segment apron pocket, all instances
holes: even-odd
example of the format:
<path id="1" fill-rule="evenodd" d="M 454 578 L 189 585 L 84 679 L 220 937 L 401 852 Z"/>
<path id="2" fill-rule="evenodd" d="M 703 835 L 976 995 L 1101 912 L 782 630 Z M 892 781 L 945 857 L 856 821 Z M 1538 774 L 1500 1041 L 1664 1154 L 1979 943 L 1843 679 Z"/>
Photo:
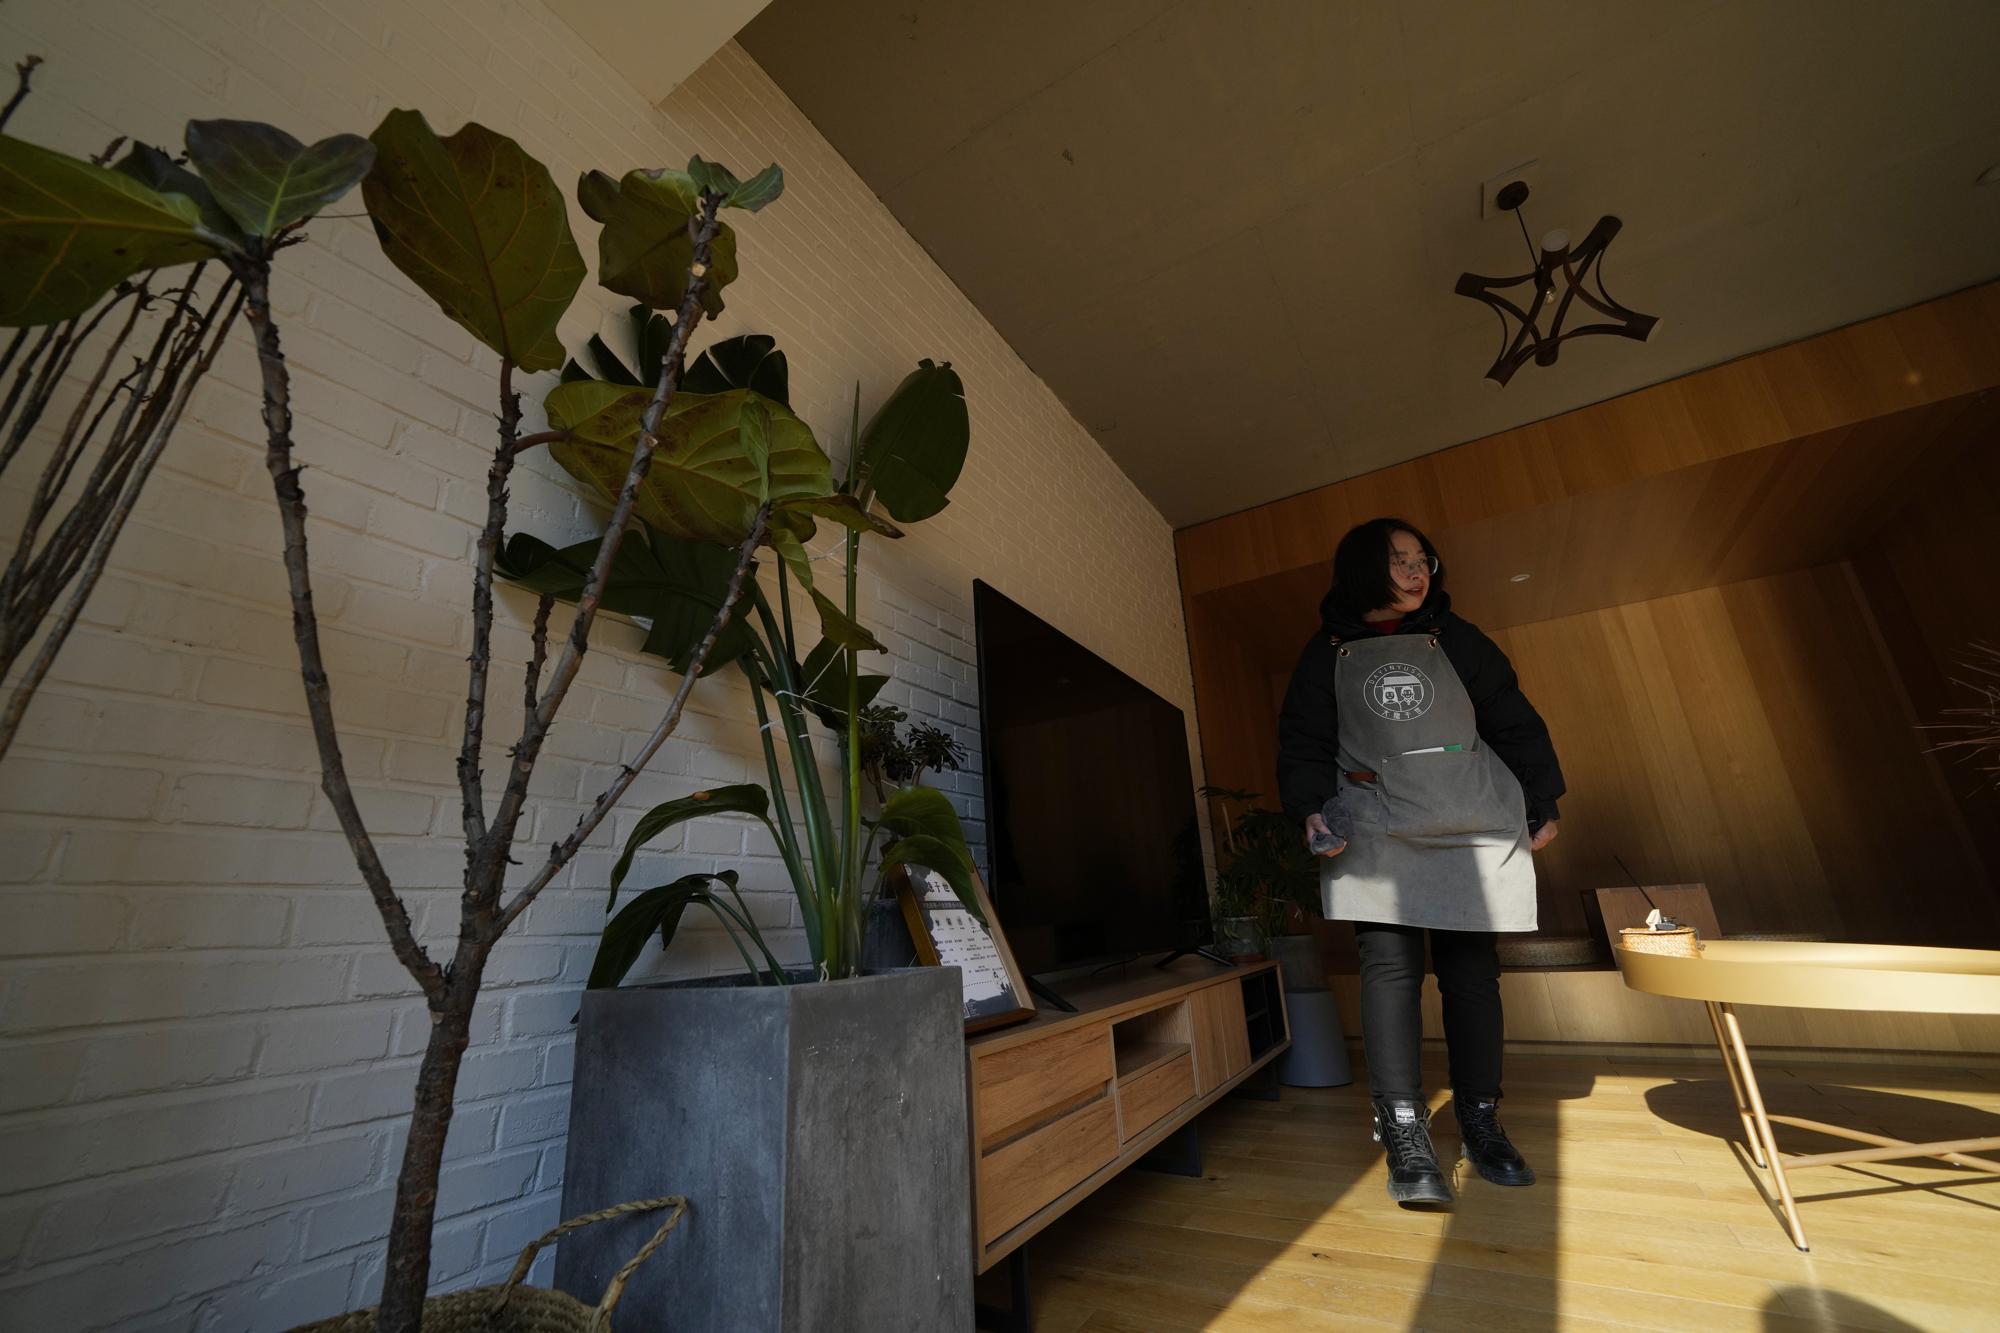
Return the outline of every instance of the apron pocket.
<path id="1" fill-rule="evenodd" d="M 1463 835 L 1517 832 L 1525 823 L 1525 804 L 1517 784 L 1497 757 L 1482 749 L 1386 757 L 1377 767 L 1378 781 L 1386 809 L 1385 825 L 1392 835 L 1419 840 L 1448 839 Z M 1503 787 L 1494 770 L 1501 769 L 1507 779 Z"/>

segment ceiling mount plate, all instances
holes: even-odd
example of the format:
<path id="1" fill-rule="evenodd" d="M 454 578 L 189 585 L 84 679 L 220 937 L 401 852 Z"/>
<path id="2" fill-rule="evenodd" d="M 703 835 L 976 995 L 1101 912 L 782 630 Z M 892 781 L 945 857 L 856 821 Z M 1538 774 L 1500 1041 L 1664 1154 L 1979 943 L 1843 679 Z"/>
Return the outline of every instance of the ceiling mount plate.
<path id="1" fill-rule="evenodd" d="M 1512 205 L 1501 202 L 1499 197 L 1502 191 L 1517 181 L 1532 190 L 1539 188 L 1542 180 L 1538 160 L 1529 160 L 1496 175 L 1483 182 L 1480 188 L 1480 217 L 1484 219 L 1507 216 Z"/>

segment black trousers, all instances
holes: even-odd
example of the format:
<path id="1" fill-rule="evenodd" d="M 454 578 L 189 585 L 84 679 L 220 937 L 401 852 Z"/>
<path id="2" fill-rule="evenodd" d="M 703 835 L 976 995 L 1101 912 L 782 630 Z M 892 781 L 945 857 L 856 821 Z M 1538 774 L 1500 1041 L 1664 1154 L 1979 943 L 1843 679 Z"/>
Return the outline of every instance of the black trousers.
<path id="1" fill-rule="evenodd" d="M 1371 1087 L 1374 1096 L 1422 1099 L 1420 994 L 1424 978 L 1424 950 L 1426 934 L 1441 995 L 1451 1083 L 1457 1095 L 1498 1099 L 1501 1093 L 1504 1030 L 1495 934 L 1488 932 L 1465 932 L 1357 921 L 1361 982 L 1361 1024 Z"/>

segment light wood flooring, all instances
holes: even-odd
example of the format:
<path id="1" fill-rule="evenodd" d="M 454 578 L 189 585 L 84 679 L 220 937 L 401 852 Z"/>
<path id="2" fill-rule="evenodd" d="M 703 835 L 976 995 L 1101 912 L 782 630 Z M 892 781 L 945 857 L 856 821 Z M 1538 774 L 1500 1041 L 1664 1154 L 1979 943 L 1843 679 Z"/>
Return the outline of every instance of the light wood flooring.
<path id="1" fill-rule="evenodd" d="M 1381 1151 L 1369 1140 L 1365 1078 L 1341 1090 L 1285 1089 L 1278 1103 L 1232 1098 L 1200 1120 L 1205 1170 L 1198 1180 L 1130 1169 L 1026 1247 L 1038 1333 L 1177 1333 L 1184 1330 L 1304 1331 L 1339 1329 L 1537 1330 L 1550 1328 L 2000 1330 L 2000 1179 L 1941 1164 L 1818 1168 L 1793 1175 L 1812 1252 L 1793 1250 L 1748 1161 L 1719 1060 L 1593 1057 L 1510 1055 L 1503 1122 L 1541 1177 L 1531 1189 L 1499 1189 L 1458 1168 L 1459 1205 L 1450 1213 L 1404 1211 L 1387 1199 Z M 1758 1068 L 1770 1109 L 1922 1140 L 2000 1133 L 2000 1066 L 1988 1059 L 1968 1068 L 1770 1062 Z M 1780 1128 L 1780 1146 L 1799 1152 L 1847 1145 Z M 1433 1127 L 1442 1158 L 1457 1159 L 1456 1125 L 1447 1109 Z M 1442 1066 L 1428 1073 L 1431 1087 L 1445 1085 Z"/>

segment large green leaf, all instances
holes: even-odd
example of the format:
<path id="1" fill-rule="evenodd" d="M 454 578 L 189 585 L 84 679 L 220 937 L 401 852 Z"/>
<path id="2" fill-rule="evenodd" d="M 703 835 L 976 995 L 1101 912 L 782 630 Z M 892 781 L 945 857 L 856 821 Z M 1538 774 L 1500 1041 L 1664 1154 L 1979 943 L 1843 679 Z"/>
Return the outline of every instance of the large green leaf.
<path id="1" fill-rule="evenodd" d="M 189 156 L 220 208 L 249 235 L 270 239 L 288 226 L 311 217 L 344 195 L 367 174 L 376 157 L 375 145 L 355 134 L 341 134 L 324 139 L 308 147 L 281 129 L 257 121 L 207 120 L 188 122 L 184 136 Z"/>
<path id="2" fill-rule="evenodd" d="M 509 537 L 495 564 L 499 575 L 534 592 L 551 594 L 568 603 L 578 600 L 600 547 L 601 537 L 559 548 L 523 532 Z M 640 531 L 631 531 L 619 545 L 600 604 L 604 610 L 627 615 L 647 615 L 665 583 L 653 554 Z"/>
<path id="3" fill-rule="evenodd" d="M 855 497 L 841 492 L 830 496 L 808 497 L 786 502 L 778 508 L 781 513 L 798 514 L 827 519 L 858 532 L 871 533 L 893 539 L 904 537 L 903 531 L 881 516 L 865 509 Z"/>
<path id="4" fill-rule="evenodd" d="M 222 210 L 208 187 L 201 179 L 158 147 L 135 142 L 123 157 L 113 164 L 113 169 L 162 194 L 177 194 L 192 200 L 199 208 L 202 225 L 218 236 L 226 237 L 239 246 L 243 239 L 241 230 L 230 216 Z"/>
<path id="5" fill-rule="evenodd" d="M 578 202 L 588 217 L 601 224 L 607 221 L 616 203 L 620 187 L 617 179 L 600 170 L 590 170 L 580 175 L 577 188 Z"/>
<path id="6" fill-rule="evenodd" d="M 920 864 L 944 875 L 967 910 L 984 922 L 974 887 L 976 872 L 957 814 L 943 795 L 933 789 L 917 786 L 900 788 L 888 797 L 876 826 L 900 836 L 882 852 L 883 869 L 899 864 Z"/>
<path id="7" fill-rule="evenodd" d="M 738 876 L 733 870 L 710 874 L 695 873 L 642 893 L 606 925 L 586 987 L 593 989 L 614 987 L 627 975 L 653 935 L 659 934 L 663 948 L 670 946 L 687 907 L 700 905 L 713 913 L 742 953 L 747 968 L 761 984 L 784 984 L 783 968 L 769 950 L 736 889 Z M 744 945 L 745 938 L 756 944 L 765 961 L 761 972 Z M 722 883 L 735 905 L 709 891 L 708 884 Z"/>
<path id="8" fill-rule="evenodd" d="M 687 367 L 682 383 L 683 390 L 696 393 L 719 393 L 736 388 L 749 388 L 784 406 L 788 406 L 788 367 L 785 354 L 776 348 L 775 339 L 768 335 L 746 334 L 713 343 Z"/>
<path id="9" fill-rule="evenodd" d="M 806 707 L 830 729 L 843 736 L 846 730 L 847 696 L 843 646 L 830 638 L 822 638 L 795 673 Z M 858 705 L 863 708 L 871 704 L 888 681 L 888 677 L 870 674 L 858 674 Z"/>
<path id="10" fill-rule="evenodd" d="M 735 549 L 703 543 L 673 541 L 640 526 L 627 533 L 618 550 L 600 605 L 608 611 L 650 619 L 651 623 L 642 651 L 666 658 L 675 671 L 685 673 L 721 607 L 736 561 Z M 597 538 L 559 549 L 530 535 L 518 533 L 509 538 L 496 565 L 501 576 L 525 587 L 572 603 L 579 598 L 598 549 Z M 740 601 L 704 662 L 704 677 L 735 661 L 751 648 L 754 639 Z"/>
<path id="11" fill-rule="evenodd" d="M 586 207 L 604 224 L 599 236 L 599 284 L 658 309 L 677 309 L 685 294 L 694 245 L 688 224 L 699 208 L 699 189 L 686 173 L 659 169 L 629 171 L 618 184 L 616 196 L 607 198 L 602 186 L 585 177 L 593 198 Z M 723 311 L 722 289 L 737 278 L 736 237 L 726 224 L 720 225 L 710 247 L 710 264 L 700 303 L 710 317 Z"/>
<path id="12" fill-rule="evenodd" d="M 83 313 L 120 282 L 136 272 L 208 258 L 231 242 L 203 227 L 198 203 L 183 195 L 156 191 L 129 175 L 0 134 L 0 327 L 49 324 Z"/>
<path id="13" fill-rule="evenodd" d="M 748 535 L 766 482 L 773 502 L 832 494 L 831 466 L 806 424 L 781 405 L 757 398 L 768 419 L 768 469 L 762 468 L 740 435 L 744 409 L 755 395 L 745 389 L 711 395 L 677 394 L 661 421 L 657 448 L 639 498 L 639 516 L 666 536 L 734 545 Z M 569 440 L 550 446 L 556 462 L 609 501 L 623 484 L 652 390 L 592 381 L 576 381 L 556 386 L 544 401 L 550 424 L 570 432 Z M 811 520 L 802 515 L 804 535 L 811 535 Z"/>
<path id="14" fill-rule="evenodd" d="M 948 504 L 948 495 L 960 475 L 969 445 L 969 421 L 962 382 L 949 363 L 938 365 L 925 358 L 879 409 L 863 432 L 861 445 L 864 483 L 898 522 L 915 522 L 935 515 Z"/>
<path id="15" fill-rule="evenodd" d="M 565 358 L 555 329 L 585 276 L 585 264 L 570 232 L 566 207 L 546 168 L 512 140 L 473 122 L 441 140 L 418 111 L 392 110 L 371 137 L 380 153 L 363 185 L 364 197 L 385 254 L 444 310 L 488 346 L 526 371 L 558 369 Z"/>
<path id="16" fill-rule="evenodd" d="M 675 671 L 685 675 L 702 640 L 720 609 L 736 565 L 736 549 L 702 542 L 679 541 L 655 534 L 651 544 L 658 563 L 660 590 L 646 614 L 652 621 L 642 651 L 665 658 Z M 756 642 L 748 621 L 746 600 L 740 598 L 704 662 L 703 677 L 739 660 Z"/>
<path id="17" fill-rule="evenodd" d="M 752 212 L 757 211 L 779 197 L 783 189 L 783 172 L 776 164 L 772 164 L 746 182 L 739 180 L 727 167 L 709 162 L 697 155 L 689 162 L 688 175 L 700 189 L 722 195 L 722 207 L 739 207 Z"/>
<path id="18" fill-rule="evenodd" d="M 643 845 L 667 830 L 690 819 L 708 815 L 727 813 L 750 814 L 768 823 L 769 799 L 764 787 L 754 784 L 742 784 L 701 791 L 657 805 L 638 820 L 611 875 L 611 897 L 606 910 L 610 912 L 634 857 Z"/>

